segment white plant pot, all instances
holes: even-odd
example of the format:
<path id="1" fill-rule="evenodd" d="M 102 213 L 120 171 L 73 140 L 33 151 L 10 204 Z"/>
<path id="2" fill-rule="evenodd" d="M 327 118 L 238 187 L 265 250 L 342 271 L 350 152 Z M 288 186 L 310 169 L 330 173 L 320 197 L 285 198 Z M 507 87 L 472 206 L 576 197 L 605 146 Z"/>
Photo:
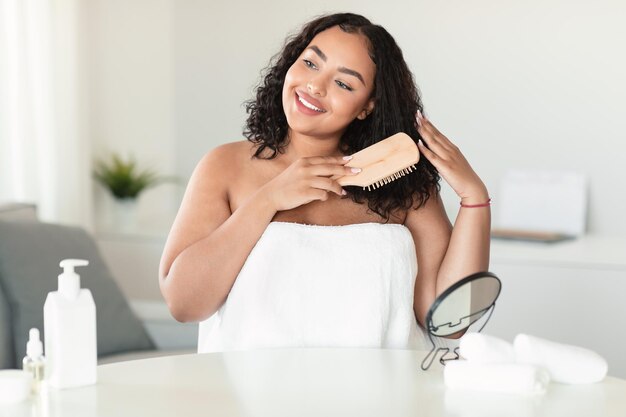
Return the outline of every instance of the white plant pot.
<path id="1" fill-rule="evenodd" d="M 114 198 L 113 201 L 113 214 L 112 218 L 113 222 L 113 228 L 118 231 L 123 232 L 133 232 L 137 230 L 137 199 L 133 198 L 120 199 Z"/>

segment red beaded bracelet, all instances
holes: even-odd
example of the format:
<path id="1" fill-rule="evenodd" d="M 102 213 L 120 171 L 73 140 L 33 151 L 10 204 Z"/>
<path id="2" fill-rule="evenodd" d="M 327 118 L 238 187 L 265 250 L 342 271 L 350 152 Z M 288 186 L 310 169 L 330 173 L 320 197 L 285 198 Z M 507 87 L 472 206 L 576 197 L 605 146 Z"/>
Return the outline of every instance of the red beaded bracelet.
<path id="1" fill-rule="evenodd" d="M 460 206 L 466 208 L 473 208 L 486 207 L 491 205 L 491 203 L 492 199 L 490 197 L 487 202 L 479 204 L 465 205 L 461 200 L 460 205 Z"/>

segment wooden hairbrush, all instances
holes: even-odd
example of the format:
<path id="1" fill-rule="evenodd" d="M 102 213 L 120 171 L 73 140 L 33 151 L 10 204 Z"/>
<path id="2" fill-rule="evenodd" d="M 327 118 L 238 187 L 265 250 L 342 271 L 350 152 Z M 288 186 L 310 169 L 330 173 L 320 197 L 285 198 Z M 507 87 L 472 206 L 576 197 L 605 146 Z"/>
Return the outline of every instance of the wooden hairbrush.
<path id="1" fill-rule="evenodd" d="M 355 175 L 335 176 L 331 178 L 335 180 L 342 186 L 360 186 L 369 191 L 376 189 L 414 171 L 415 167 L 420 157 L 419 151 L 413 139 L 405 133 L 397 133 L 353 154 L 351 160 L 344 166 L 359 168 L 363 170 Z"/>

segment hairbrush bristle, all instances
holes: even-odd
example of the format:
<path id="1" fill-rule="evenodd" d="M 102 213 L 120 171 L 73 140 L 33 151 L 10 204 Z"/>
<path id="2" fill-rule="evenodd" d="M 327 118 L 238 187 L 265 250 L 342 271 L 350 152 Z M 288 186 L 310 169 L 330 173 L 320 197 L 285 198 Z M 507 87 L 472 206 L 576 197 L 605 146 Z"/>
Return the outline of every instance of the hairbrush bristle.
<path id="1" fill-rule="evenodd" d="M 363 190 L 371 191 L 380 188 L 380 187 L 400 178 L 412 172 L 416 169 L 416 165 L 413 165 L 394 173 L 389 176 L 382 179 L 366 187 L 363 187 Z"/>
<path id="2" fill-rule="evenodd" d="M 331 180 L 335 180 L 342 186 L 358 186 L 371 191 L 379 188 L 413 172 L 420 159 L 420 153 L 414 140 L 405 133 L 399 132 L 351 155 L 352 158 L 346 167 L 362 169 L 355 175 L 349 174 L 332 176 Z"/>

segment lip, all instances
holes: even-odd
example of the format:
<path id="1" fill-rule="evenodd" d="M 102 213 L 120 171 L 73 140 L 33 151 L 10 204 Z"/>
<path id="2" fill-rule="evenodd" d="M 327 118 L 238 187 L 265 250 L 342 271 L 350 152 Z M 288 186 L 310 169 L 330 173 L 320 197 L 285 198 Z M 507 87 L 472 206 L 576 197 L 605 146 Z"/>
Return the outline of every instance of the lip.
<path id="1" fill-rule="evenodd" d="M 295 92 L 296 98 L 295 96 L 296 103 L 300 109 L 304 109 L 308 110 L 307 114 L 311 113 L 309 114 L 322 114 L 326 112 L 326 110 L 319 101 L 313 98 L 309 95 L 300 90 L 296 90 Z M 298 98 L 298 96 L 319 109 L 323 110 L 323 112 L 319 112 L 308 108 L 302 104 Z"/>

